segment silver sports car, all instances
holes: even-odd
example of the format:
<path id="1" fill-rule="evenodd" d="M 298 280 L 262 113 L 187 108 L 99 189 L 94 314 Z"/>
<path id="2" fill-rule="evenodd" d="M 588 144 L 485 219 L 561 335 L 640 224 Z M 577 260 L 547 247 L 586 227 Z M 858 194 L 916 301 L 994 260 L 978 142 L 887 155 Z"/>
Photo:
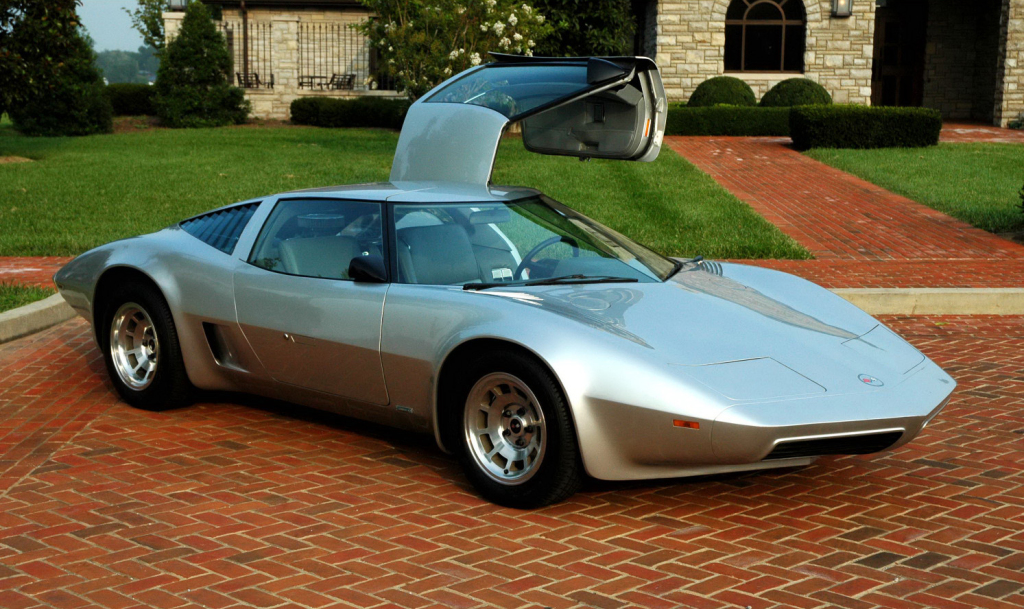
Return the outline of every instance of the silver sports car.
<path id="1" fill-rule="evenodd" d="M 251 392 L 432 434 L 442 449 L 457 455 L 480 494 L 503 505 L 532 508 L 571 496 L 585 475 L 607 480 L 666 478 L 807 465 L 820 455 L 870 453 L 909 443 L 944 406 L 956 384 L 944 371 L 878 321 L 829 292 L 795 276 L 745 265 L 666 258 L 531 189 L 491 185 L 490 176 L 499 139 L 509 124 L 521 123 L 525 148 L 536 153 L 642 161 L 655 160 L 662 142 L 667 104 L 657 67 L 647 58 L 543 59 L 502 56 L 447 80 L 413 104 L 405 121 L 388 183 L 332 187 L 280 194 L 234 204 L 156 232 L 99 247 L 76 258 L 54 276 L 61 294 L 93 327 L 113 384 L 127 403 L 154 410 L 187 403 L 195 389 Z"/>

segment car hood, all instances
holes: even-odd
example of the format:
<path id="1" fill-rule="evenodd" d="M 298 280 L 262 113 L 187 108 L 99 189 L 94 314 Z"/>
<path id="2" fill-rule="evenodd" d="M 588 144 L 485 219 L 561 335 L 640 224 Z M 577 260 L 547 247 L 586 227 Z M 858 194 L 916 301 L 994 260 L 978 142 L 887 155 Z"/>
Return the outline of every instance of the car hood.
<path id="1" fill-rule="evenodd" d="M 868 379 L 893 386 L 926 358 L 870 316 L 829 291 L 797 277 L 775 271 L 737 264 L 706 263 L 689 266 L 664 283 L 602 284 L 533 287 L 519 291 L 513 288 L 490 290 L 480 293 L 513 298 L 633 344 L 637 354 L 671 366 L 735 400 L 744 400 L 741 389 L 722 390 L 722 385 L 735 386 L 731 378 L 759 379 L 791 386 L 790 392 L 859 391 L 872 387 Z M 753 392 L 763 398 L 764 391 Z"/>

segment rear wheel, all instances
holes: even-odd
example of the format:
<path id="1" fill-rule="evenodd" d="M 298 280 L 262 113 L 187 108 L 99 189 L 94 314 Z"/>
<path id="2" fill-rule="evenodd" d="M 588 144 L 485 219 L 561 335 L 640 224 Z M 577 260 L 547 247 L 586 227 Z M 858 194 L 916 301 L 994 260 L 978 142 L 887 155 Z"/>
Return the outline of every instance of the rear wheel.
<path id="1" fill-rule="evenodd" d="M 448 422 L 461 428 L 459 457 L 468 478 L 484 497 L 501 505 L 520 508 L 534 508 L 563 500 L 577 491 L 583 478 L 576 436 L 567 404 L 558 385 L 547 370 L 531 359 L 515 353 L 505 352 L 484 356 L 470 365 L 459 393 L 463 404 L 458 420 Z"/>
<path id="2" fill-rule="evenodd" d="M 129 284 L 118 288 L 107 300 L 101 326 L 97 329 L 108 373 L 118 393 L 124 401 L 135 407 L 150 410 L 161 410 L 186 404 L 190 400 L 192 388 L 185 371 L 175 326 L 168 306 L 161 295 L 154 289 L 146 285 Z"/>

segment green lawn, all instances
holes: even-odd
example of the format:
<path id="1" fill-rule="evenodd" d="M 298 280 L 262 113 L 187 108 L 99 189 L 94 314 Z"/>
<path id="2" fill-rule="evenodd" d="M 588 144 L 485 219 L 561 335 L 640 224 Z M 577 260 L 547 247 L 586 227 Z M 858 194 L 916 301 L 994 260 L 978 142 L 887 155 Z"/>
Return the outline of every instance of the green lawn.
<path id="1" fill-rule="evenodd" d="M 1013 144 L 943 144 L 936 147 L 921 149 L 842 150 L 818 149 L 806 152 L 809 156 L 983 229 L 994 232 L 1008 232 L 1024 230 L 1024 214 L 1019 193 L 1024 183 L 1024 146 Z"/>
<path id="2" fill-rule="evenodd" d="M 45 298 L 53 294 L 55 290 L 32 286 L 23 286 L 4 283 L 0 283 L 0 312 L 2 312 L 22 306 Z"/>
<path id="3" fill-rule="evenodd" d="M 296 127 L 254 127 L 201 130 L 150 129 L 131 133 L 73 138 L 26 138 L 9 128 L 0 128 L 0 155 L 22 155 L 38 162 L 0 165 L 0 255 L 71 255 L 118 238 L 153 231 L 194 214 L 235 201 L 298 188 L 386 180 L 398 134 L 374 130 L 337 130 Z M 753 257 L 808 258 L 806 251 L 668 148 L 655 163 L 590 162 L 528 154 L 516 138 L 502 143 L 497 162 L 495 182 L 537 187 L 557 199 L 667 254 L 749 258 Z"/>

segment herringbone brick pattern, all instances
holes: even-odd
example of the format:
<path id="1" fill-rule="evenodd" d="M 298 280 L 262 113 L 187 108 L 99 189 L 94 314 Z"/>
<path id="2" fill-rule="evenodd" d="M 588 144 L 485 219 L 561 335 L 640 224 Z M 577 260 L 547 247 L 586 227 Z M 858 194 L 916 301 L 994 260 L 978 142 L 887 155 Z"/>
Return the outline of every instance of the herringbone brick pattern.
<path id="1" fill-rule="evenodd" d="M 131 409 L 114 399 L 86 325 L 78 320 L 0 348 L 0 607 L 518 607 L 949 607 L 1021 607 L 1024 598 L 1024 317 L 887 319 L 961 382 L 951 406 L 916 441 L 892 454 L 823 459 L 803 470 L 679 481 L 614 484 L 595 482 L 568 502 L 532 513 L 502 509 L 482 501 L 469 489 L 453 461 L 432 446 L 433 441 L 287 405 L 230 396 L 160 415 Z"/>

